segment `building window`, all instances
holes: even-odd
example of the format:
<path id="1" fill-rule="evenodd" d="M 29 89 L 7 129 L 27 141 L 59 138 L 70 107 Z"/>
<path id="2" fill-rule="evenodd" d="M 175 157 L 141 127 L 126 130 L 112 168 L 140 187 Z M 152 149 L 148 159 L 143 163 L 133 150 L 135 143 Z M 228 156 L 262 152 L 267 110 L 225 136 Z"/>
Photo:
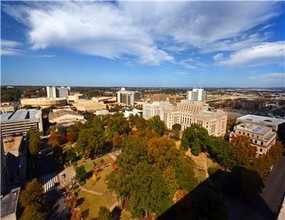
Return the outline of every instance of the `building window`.
<path id="1" fill-rule="evenodd" d="M 262 149 L 260 149 L 260 152 L 262 152 Z"/>
<path id="2" fill-rule="evenodd" d="M 257 144 L 257 140 L 255 140 L 255 144 Z"/>
<path id="3" fill-rule="evenodd" d="M 241 131 L 239 131 L 239 134 L 241 134 Z"/>
<path id="4" fill-rule="evenodd" d="M 263 145 L 263 142 L 261 142 L 261 145 Z"/>

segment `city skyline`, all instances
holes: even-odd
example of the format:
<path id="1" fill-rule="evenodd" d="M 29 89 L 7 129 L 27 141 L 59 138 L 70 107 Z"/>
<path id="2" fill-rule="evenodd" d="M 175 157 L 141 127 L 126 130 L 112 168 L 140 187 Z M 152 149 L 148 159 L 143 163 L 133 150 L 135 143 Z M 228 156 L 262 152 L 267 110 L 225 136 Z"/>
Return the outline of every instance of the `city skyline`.
<path id="1" fill-rule="evenodd" d="M 77 2 L 58 1 L 54 2 L 1 2 L 1 22 L 2 26 L 1 47 L 1 85 L 49 85 L 94 86 L 159 87 L 285 87 L 284 54 L 284 21 L 285 17 L 284 2 L 147 2 L 143 3 L 122 1 L 112 2 Z"/>

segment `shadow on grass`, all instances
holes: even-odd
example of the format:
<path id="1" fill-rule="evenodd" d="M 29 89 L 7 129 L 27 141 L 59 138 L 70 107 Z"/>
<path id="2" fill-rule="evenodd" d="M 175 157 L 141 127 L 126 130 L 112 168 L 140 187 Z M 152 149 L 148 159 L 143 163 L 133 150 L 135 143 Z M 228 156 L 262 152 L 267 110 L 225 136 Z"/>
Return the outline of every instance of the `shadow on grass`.
<path id="1" fill-rule="evenodd" d="M 163 213 L 156 219 L 163 220 L 168 220 L 177 219 L 181 220 L 202 219 L 214 219 L 219 220 L 228 219 L 237 220 L 241 219 L 270 220 L 276 219 L 278 213 L 274 213 L 262 198 L 260 194 L 264 185 L 262 178 L 255 171 L 247 169 L 243 167 L 234 167 L 231 172 L 219 170 L 214 173 L 207 179 L 201 183 L 194 189 L 179 201 Z"/>

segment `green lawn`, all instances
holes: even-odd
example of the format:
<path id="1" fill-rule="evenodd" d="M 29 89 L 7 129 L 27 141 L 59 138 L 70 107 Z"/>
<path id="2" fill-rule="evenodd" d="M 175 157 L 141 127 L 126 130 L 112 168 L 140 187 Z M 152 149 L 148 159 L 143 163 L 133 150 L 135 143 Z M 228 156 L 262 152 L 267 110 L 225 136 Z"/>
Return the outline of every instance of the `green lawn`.
<path id="1" fill-rule="evenodd" d="M 96 217 L 98 213 L 100 206 L 105 206 L 109 208 L 113 206 L 116 202 L 116 196 L 113 195 L 109 193 L 103 196 L 99 196 L 85 192 L 81 190 L 80 190 L 78 194 L 78 199 L 83 198 L 85 198 L 84 199 L 83 203 L 79 206 L 82 212 L 83 211 L 89 209 L 89 214 L 87 218 L 87 219 L 91 219 Z"/>
<path id="2" fill-rule="evenodd" d="M 91 176 L 86 182 L 87 183 L 83 185 L 84 188 L 95 191 L 99 192 L 104 193 L 107 191 L 107 186 L 105 182 L 106 176 L 110 174 L 113 170 L 112 166 L 110 165 L 100 172 L 97 177 L 98 177 L 98 179 L 95 183 Z"/>
<path id="3" fill-rule="evenodd" d="M 106 176 L 110 174 L 113 170 L 113 169 L 111 165 L 102 170 L 98 175 L 99 178 L 95 183 L 92 179 L 92 177 L 85 182 L 87 183 L 83 185 L 84 188 L 98 192 L 100 192 L 104 194 L 103 196 L 99 196 L 88 193 L 81 190 L 79 191 L 78 195 L 78 199 L 83 198 L 84 198 L 84 202 L 80 205 L 81 211 L 85 211 L 83 210 L 89 209 L 89 215 L 87 219 L 91 219 L 96 217 L 100 206 L 105 206 L 109 208 L 111 207 L 115 204 L 116 200 L 116 196 L 109 192 L 106 185 L 105 180 Z"/>

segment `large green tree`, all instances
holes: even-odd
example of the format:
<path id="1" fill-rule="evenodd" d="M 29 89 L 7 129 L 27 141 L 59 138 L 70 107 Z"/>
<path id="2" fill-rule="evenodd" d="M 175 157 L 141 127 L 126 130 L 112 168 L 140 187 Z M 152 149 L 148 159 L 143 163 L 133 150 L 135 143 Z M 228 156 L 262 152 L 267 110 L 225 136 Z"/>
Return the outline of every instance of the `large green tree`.
<path id="1" fill-rule="evenodd" d="M 37 155 L 39 153 L 40 145 L 40 133 L 37 129 L 33 128 L 30 128 L 29 133 L 28 131 L 29 135 L 29 150 L 32 155 Z"/>
<path id="2" fill-rule="evenodd" d="M 191 126 L 185 129 L 183 135 L 183 137 L 187 139 L 192 152 L 194 155 L 198 155 L 202 149 L 204 152 L 206 149 L 206 144 L 209 138 L 209 137 L 208 133 L 206 129 L 196 124 L 191 124 Z M 185 148 L 185 144 L 183 142 L 183 146 L 181 147 Z M 183 141 L 185 142 L 187 141 Z"/>
<path id="3" fill-rule="evenodd" d="M 125 138 L 122 145 L 122 154 L 117 158 L 118 169 L 111 173 L 108 177 L 108 187 L 115 192 L 122 199 L 128 200 L 129 208 L 134 216 L 140 217 L 149 213 L 155 213 L 157 216 L 167 209 L 171 204 L 174 193 L 179 189 L 185 189 L 190 190 L 197 185 L 197 181 L 194 176 L 193 163 L 190 158 L 185 159 L 184 153 L 175 147 L 175 143 L 166 137 L 152 136 L 146 137 L 134 136 L 130 136 Z"/>
<path id="4" fill-rule="evenodd" d="M 159 116 L 155 116 L 151 118 L 147 121 L 148 126 L 150 130 L 154 130 L 155 131 L 161 136 L 165 133 L 165 125 L 163 121 L 162 122 Z"/>
<path id="5" fill-rule="evenodd" d="M 42 185 L 35 179 L 32 180 L 32 181 L 27 184 L 20 194 L 20 199 L 19 199 L 21 204 L 24 208 L 24 213 L 23 211 L 22 218 L 25 219 L 31 219 L 31 217 L 35 217 L 37 219 L 45 219 L 45 215 L 44 208 L 45 204 L 44 193 Z"/>
<path id="6" fill-rule="evenodd" d="M 91 128 L 83 129 L 80 131 L 76 146 L 76 151 L 86 157 L 94 157 L 94 156 L 102 154 L 104 151 L 104 147 L 105 139 L 104 130 L 98 127 L 94 127 L 96 128 Z"/>

